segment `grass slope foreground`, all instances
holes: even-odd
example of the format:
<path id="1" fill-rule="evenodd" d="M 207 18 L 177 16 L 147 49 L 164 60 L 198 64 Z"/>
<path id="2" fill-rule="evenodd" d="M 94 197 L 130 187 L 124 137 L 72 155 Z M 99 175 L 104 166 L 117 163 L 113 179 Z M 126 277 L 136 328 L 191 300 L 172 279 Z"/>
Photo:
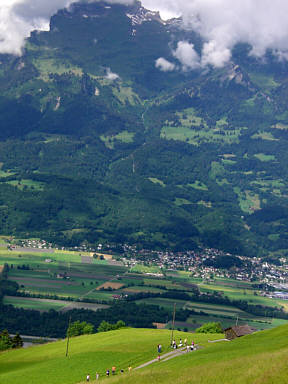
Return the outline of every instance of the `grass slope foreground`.
<path id="1" fill-rule="evenodd" d="M 71 340 L 69 357 L 65 358 L 66 340 L 26 349 L 3 352 L 0 356 L 0 382 L 7 384 L 41 384 L 73 384 L 85 382 L 88 372 L 93 383 L 97 372 L 100 373 L 100 381 L 115 383 L 135 383 L 139 384 L 164 383 L 231 384 L 282 384 L 287 383 L 288 368 L 287 364 L 288 350 L 287 336 L 288 326 L 283 326 L 272 330 L 259 332 L 230 342 L 209 343 L 207 339 L 214 340 L 220 335 L 206 335 L 175 332 L 176 340 L 188 338 L 188 342 L 194 341 L 200 348 L 194 352 L 185 353 L 170 360 L 157 362 L 135 371 L 136 366 L 154 359 L 157 355 L 157 344 L 162 343 L 164 353 L 169 351 L 169 347 L 171 332 L 164 330 L 126 329 L 93 335 L 75 338 Z M 106 369 L 110 369 L 114 364 L 117 368 L 116 375 L 106 379 L 105 374 Z M 127 369 L 130 364 L 134 368 L 129 374 Z M 124 369 L 124 373 L 120 375 L 120 369 Z"/>

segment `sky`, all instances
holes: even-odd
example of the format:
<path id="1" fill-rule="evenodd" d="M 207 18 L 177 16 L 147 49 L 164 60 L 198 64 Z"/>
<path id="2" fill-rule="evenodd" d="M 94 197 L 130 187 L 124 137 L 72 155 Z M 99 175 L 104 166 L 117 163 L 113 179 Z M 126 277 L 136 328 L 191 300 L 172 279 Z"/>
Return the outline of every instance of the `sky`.
<path id="1" fill-rule="evenodd" d="M 172 52 L 175 62 L 171 63 L 165 58 L 159 58 L 155 65 L 161 70 L 170 71 L 180 67 L 185 71 L 207 66 L 222 67 L 228 64 L 231 59 L 231 51 L 235 45 L 240 42 L 250 43 L 252 49 L 251 54 L 260 58 L 264 56 L 267 49 L 271 49 L 280 60 L 288 60 L 288 24 L 287 20 L 288 4 L 287 0 L 231 0 L 143 0 L 142 3 L 146 8 L 160 11 L 162 19 L 183 16 L 183 25 L 196 31 L 203 37 L 204 43 L 201 53 L 196 52 L 192 43 L 188 41 L 179 41 L 176 48 Z M 17 55 L 21 55 L 25 39 L 34 29 L 45 30 L 49 29 L 49 18 L 60 9 L 69 6 L 74 0 L 0 0 L 0 53 L 11 53 Z M 110 0 L 111 3 L 130 3 L 134 0 Z"/>

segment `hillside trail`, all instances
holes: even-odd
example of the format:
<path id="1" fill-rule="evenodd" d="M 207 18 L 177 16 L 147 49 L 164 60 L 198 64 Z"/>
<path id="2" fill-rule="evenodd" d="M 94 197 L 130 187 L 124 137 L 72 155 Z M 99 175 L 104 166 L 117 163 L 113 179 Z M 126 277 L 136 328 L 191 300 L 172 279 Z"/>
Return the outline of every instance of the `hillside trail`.
<path id="1" fill-rule="evenodd" d="M 134 370 L 137 370 L 143 368 L 152 364 L 156 362 L 160 363 L 163 362 L 167 361 L 171 359 L 184 354 L 191 353 L 195 352 L 197 350 L 195 347 L 194 351 L 191 351 L 187 352 L 187 348 L 185 347 L 181 348 L 179 348 L 170 352 L 161 355 L 160 361 L 156 358 L 140 365 L 140 366 L 134 368 Z"/>
<path id="2" fill-rule="evenodd" d="M 131 371 L 134 371 L 148 366 L 152 364 L 157 362 L 159 365 L 159 363 L 167 361 L 178 356 L 180 356 L 189 353 L 194 353 L 200 348 L 200 349 L 202 348 L 198 346 L 196 344 L 195 347 L 194 351 L 191 351 L 187 352 L 187 347 L 182 347 L 172 351 L 162 354 L 160 360 L 157 359 L 159 358 L 156 358 L 140 365 L 132 369 L 134 370 Z M 79 384 L 84 384 L 84 382 L 80 382 Z M 98 382 L 96 381 L 98 380 L 94 381 L 92 382 L 94 383 Z"/>

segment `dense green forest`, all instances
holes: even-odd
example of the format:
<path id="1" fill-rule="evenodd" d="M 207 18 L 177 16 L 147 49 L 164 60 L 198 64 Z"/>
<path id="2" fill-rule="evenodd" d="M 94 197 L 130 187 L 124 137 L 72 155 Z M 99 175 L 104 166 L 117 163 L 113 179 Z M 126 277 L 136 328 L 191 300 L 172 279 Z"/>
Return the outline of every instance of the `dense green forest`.
<path id="1" fill-rule="evenodd" d="M 107 7 L 102 2 L 94 4 L 76 4 L 68 10 L 59 11 L 51 20 L 49 32 L 33 32 L 21 57 L 2 55 L 0 61 L 0 233 L 22 237 L 40 237 L 65 246 L 104 243 L 128 243 L 149 248 L 193 249 L 200 244 L 237 254 L 258 255 L 285 255 L 288 247 L 287 160 L 288 122 L 287 103 L 287 63 L 276 61 L 268 52 L 264 65 L 249 55 L 249 47 L 242 45 L 235 46 L 232 64 L 225 69 L 163 72 L 154 66 L 159 56 L 174 61 L 170 47 L 181 39 L 193 42 L 197 50 L 203 42 L 193 31 L 181 30 L 175 22 L 163 24 L 157 18 L 134 25 L 126 14 L 138 13 L 140 5 Z"/>

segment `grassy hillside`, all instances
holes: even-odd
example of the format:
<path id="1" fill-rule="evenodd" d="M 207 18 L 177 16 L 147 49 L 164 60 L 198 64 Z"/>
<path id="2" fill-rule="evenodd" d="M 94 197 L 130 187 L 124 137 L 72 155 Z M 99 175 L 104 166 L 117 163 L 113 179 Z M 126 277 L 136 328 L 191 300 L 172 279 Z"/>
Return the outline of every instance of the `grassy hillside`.
<path id="1" fill-rule="evenodd" d="M 88 372 L 94 380 L 97 370 L 102 375 L 101 379 L 107 380 L 103 376 L 105 371 L 115 365 L 118 370 L 124 369 L 125 373 L 109 379 L 111 383 L 180 383 L 221 384 L 235 383 L 240 384 L 281 384 L 287 383 L 287 364 L 283 363 L 287 358 L 288 354 L 287 337 L 288 326 L 284 326 L 268 331 L 264 331 L 230 342 L 208 343 L 207 339 L 214 339 L 220 335 L 193 335 L 193 340 L 203 347 L 196 352 L 185 354 L 165 362 L 155 363 L 145 368 L 127 374 L 127 367 L 131 364 L 134 368 L 140 364 L 156 357 L 156 345 L 161 342 L 164 347 L 164 351 L 168 349 L 171 334 L 167 331 L 136 329 L 127 329 L 71 339 L 70 358 L 65 358 L 65 341 L 54 343 L 25 350 L 10 351 L 0 354 L 0 381 L 6 384 L 38 384 L 42 383 L 53 384 L 75 384 L 84 381 Z M 191 341 L 192 335 L 176 332 L 176 339 L 188 337 Z"/>
<path id="2" fill-rule="evenodd" d="M 287 375 L 288 371 L 286 362 L 288 354 L 288 350 L 286 338 L 288 328 L 285 326 L 269 331 L 263 331 L 253 335 L 244 337 L 235 341 L 229 343 L 225 342 L 217 344 L 192 354 L 185 355 L 171 360 L 160 365 L 155 364 L 152 368 L 147 368 L 138 372 L 133 372 L 132 377 L 118 378 L 112 381 L 114 383 L 135 383 L 140 384 L 157 383 L 171 383 L 226 384 L 230 383 L 241 384 L 282 384 L 287 383 Z"/>
<path id="3" fill-rule="evenodd" d="M 129 365 L 135 368 L 137 366 L 156 357 L 157 355 L 157 345 L 161 343 L 165 352 L 169 350 L 168 346 L 170 342 L 170 338 L 171 332 L 164 330 L 124 329 L 122 330 L 75 338 L 71 339 L 69 358 L 65 358 L 66 344 L 65 340 L 42 346 L 37 346 L 24 350 L 10 351 L 0 354 L 0 382 L 7 384 L 38 384 L 42 383 L 53 384 L 73 384 L 79 382 L 85 377 L 88 372 L 95 377 L 96 370 L 103 376 L 107 369 L 111 369 L 114 364 L 120 370 L 122 367 L 126 372 Z M 207 345 L 207 336 L 198 335 L 192 340 L 203 345 Z M 187 337 L 187 333 L 175 332 L 176 340 Z"/>

